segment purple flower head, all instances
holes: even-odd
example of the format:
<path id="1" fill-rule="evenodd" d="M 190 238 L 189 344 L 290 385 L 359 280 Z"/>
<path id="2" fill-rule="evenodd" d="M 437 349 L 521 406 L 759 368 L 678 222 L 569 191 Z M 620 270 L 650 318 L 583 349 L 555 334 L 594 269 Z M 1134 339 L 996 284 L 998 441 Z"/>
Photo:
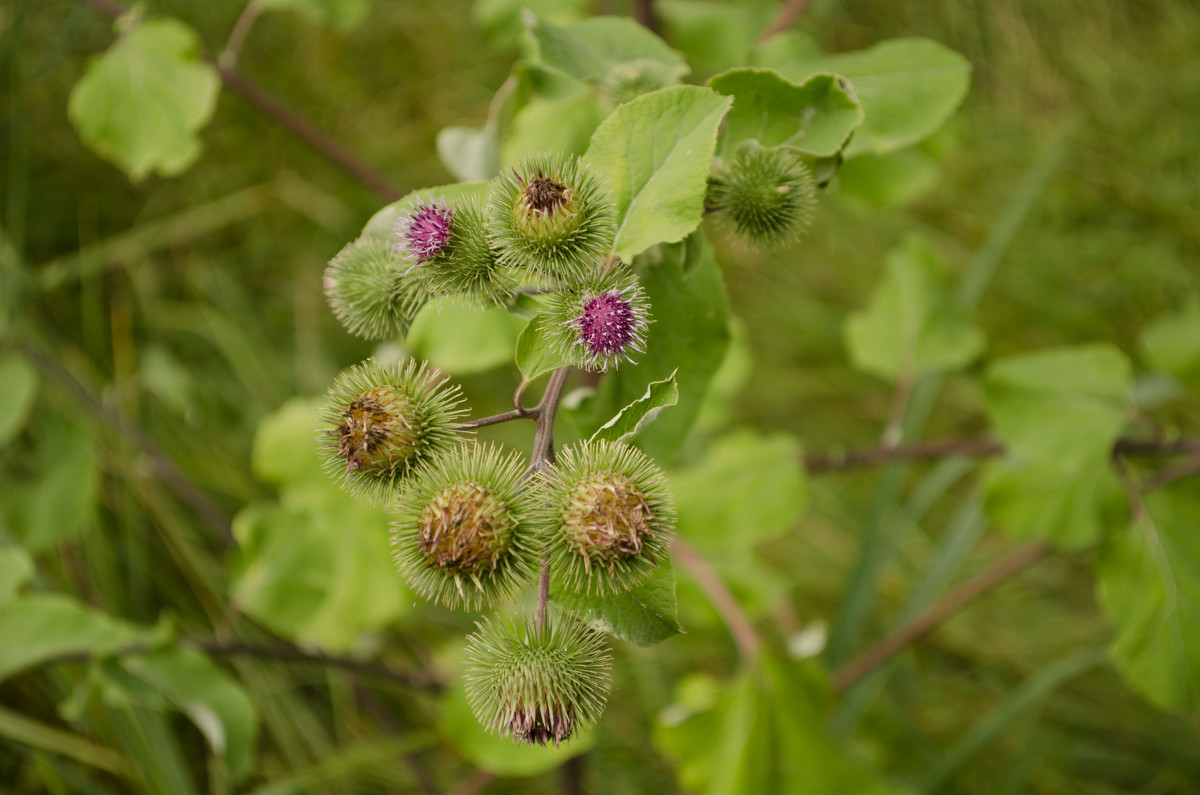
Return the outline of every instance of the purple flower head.
<path id="1" fill-rule="evenodd" d="M 401 241 L 394 245 L 395 251 L 412 260 L 414 265 L 418 265 L 437 256 L 447 247 L 451 236 L 453 224 L 453 211 L 440 200 L 427 202 L 421 201 L 406 215 L 399 217 L 396 229 Z"/>
<path id="2" fill-rule="evenodd" d="M 606 371 L 610 364 L 618 364 L 621 358 L 631 361 L 630 351 L 644 352 L 645 341 L 642 334 L 647 325 L 645 308 L 626 297 L 637 288 L 631 286 L 622 290 L 612 289 L 593 295 L 585 295 L 579 315 L 566 322 L 578 332 L 579 338 L 575 344 L 586 346 L 590 365 L 598 365 Z"/>

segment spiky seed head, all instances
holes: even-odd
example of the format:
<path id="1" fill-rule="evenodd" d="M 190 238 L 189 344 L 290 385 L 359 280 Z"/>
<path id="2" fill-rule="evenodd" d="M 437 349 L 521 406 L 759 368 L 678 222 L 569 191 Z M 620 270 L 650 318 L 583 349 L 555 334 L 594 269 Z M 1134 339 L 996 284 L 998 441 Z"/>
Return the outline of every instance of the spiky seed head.
<path id="1" fill-rule="evenodd" d="M 487 619 L 476 624 L 478 631 L 467 638 L 466 655 L 469 665 L 465 680 L 467 698 L 477 719 L 491 733 L 532 745 L 560 744 L 593 725 L 602 714 L 611 685 L 611 660 L 602 635 L 569 616 L 548 617 L 541 626 L 529 621 L 522 626 L 494 623 Z"/>
<path id="2" fill-rule="evenodd" d="M 332 311 L 349 333 L 368 339 L 382 339 L 406 334 L 414 316 L 429 297 L 421 279 L 407 272 L 408 268 L 396 255 L 386 238 L 364 236 L 347 245 L 329 262 L 324 275 L 324 291 Z"/>
<path id="3" fill-rule="evenodd" d="M 521 486 L 524 465 L 517 453 L 506 455 L 494 447 L 468 443 L 427 464 L 405 485 L 394 506 L 400 517 L 392 526 L 393 556 L 397 566 L 416 594 L 449 607 L 475 611 L 509 600 L 533 579 L 537 568 L 537 547 L 528 521 L 533 509 L 533 493 Z"/>
<path id="4" fill-rule="evenodd" d="M 645 334 L 649 321 L 649 300 L 634 274 L 619 263 L 603 278 L 593 276 L 574 286 L 557 291 L 550 300 L 552 342 L 562 356 L 574 366 L 593 371 L 605 371 L 620 364 L 622 360 L 632 362 L 633 353 L 645 353 Z"/>
<path id="5" fill-rule="evenodd" d="M 456 386 L 445 384 L 442 376 L 411 360 L 404 364 L 370 359 L 340 374 L 329 391 L 322 415 L 321 447 L 327 471 L 349 492 L 366 498 L 374 504 L 382 504 L 390 500 L 396 487 L 419 467 L 450 450 L 463 434 L 456 425 L 463 415 L 461 390 Z"/>
<path id="6" fill-rule="evenodd" d="M 396 223 L 396 232 L 399 239 L 394 245 L 395 251 L 410 262 L 410 265 L 419 265 L 438 256 L 449 245 L 454 225 L 454 213 L 442 199 L 422 200 L 418 198 L 412 208 L 398 217 Z"/>
<path id="7" fill-rule="evenodd" d="M 796 152 L 786 147 L 763 148 L 754 141 L 740 147 L 730 162 L 718 167 L 709 180 L 706 205 L 716 210 L 743 242 L 763 249 L 777 249 L 794 243 L 802 237 L 810 223 L 816 202 L 816 184 L 811 171 Z"/>
<path id="8" fill-rule="evenodd" d="M 502 265 L 526 269 L 559 281 L 572 281 L 595 270 L 614 241 L 616 210 L 611 193 L 596 175 L 574 156 L 558 153 L 528 156 L 494 180 L 487 211 L 488 238 Z"/>
<path id="9" fill-rule="evenodd" d="M 462 300 L 471 305 L 482 306 L 503 305 L 515 288 L 514 282 L 500 262 L 488 242 L 484 210 L 479 200 L 472 197 L 458 202 L 453 206 L 453 227 L 447 243 L 439 253 L 422 261 L 417 271 L 432 294 Z"/>
<path id="10" fill-rule="evenodd" d="M 600 82 L 601 90 L 613 107 L 630 101 L 644 94 L 679 84 L 688 71 L 686 64 L 670 64 L 654 59 L 637 59 L 614 65 Z"/>
<path id="11" fill-rule="evenodd" d="M 600 441 L 565 448 L 558 456 L 555 465 L 541 475 L 545 496 L 535 525 L 550 560 L 552 579 L 567 590 L 602 596 L 624 592 L 644 581 L 659 563 L 666 559 L 675 524 L 674 502 L 662 471 L 642 451 L 625 444 Z"/>

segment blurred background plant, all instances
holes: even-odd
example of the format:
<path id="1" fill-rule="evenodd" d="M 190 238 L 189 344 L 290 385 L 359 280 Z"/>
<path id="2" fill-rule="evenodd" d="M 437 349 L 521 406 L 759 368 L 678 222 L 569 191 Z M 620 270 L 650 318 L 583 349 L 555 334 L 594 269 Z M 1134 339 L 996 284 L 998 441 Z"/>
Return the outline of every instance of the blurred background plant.
<path id="1" fill-rule="evenodd" d="M 1097 526 L 1119 526 L 1129 509 L 1069 502 L 1031 532 L 1028 514 L 1004 499 L 1000 466 L 977 478 L 974 456 L 837 471 L 838 451 L 923 438 L 987 441 L 986 413 L 1003 429 L 995 396 L 1007 373 L 979 364 L 941 377 L 936 411 L 928 414 L 929 380 L 892 371 L 869 344 L 888 328 L 886 289 L 913 262 L 933 261 L 962 283 L 974 313 L 960 318 L 939 366 L 966 366 L 984 349 L 969 329 L 987 330 L 986 361 L 1044 348 L 1107 341 L 1137 361 L 1132 403 L 1149 439 L 1196 435 L 1200 137 L 1200 9 L 1178 2 L 812 0 L 793 24 L 827 52 L 862 50 L 894 36 L 925 36 L 963 53 L 973 70 L 964 107 L 934 134 L 888 154 L 861 153 L 839 172 L 802 244 L 767 256 L 731 248 L 722 259 L 736 333 L 695 431 L 673 463 L 682 524 L 709 529 L 688 539 L 710 561 L 678 566 L 729 585 L 749 626 L 720 613 L 692 578 L 679 573 L 679 620 L 688 633 L 649 649 L 615 644 L 617 681 L 607 714 L 592 735 L 559 749 L 519 749 L 480 733 L 453 674 L 469 619 L 413 600 L 386 555 L 387 515 L 345 498 L 321 473 L 311 438 L 318 397 L 339 371 L 375 350 L 340 329 L 320 292 L 323 266 L 381 205 L 413 189 L 456 181 L 438 150 L 460 169 L 519 50 L 522 5 L 562 22 L 588 12 L 641 15 L 689 58 L 696 83 L 740 62 L 781 10 L 775 2 L 424 3 L 359 0 L 260 0 L 253 4 L 157 0 L 140 6 L 145 22 L 114 32 L 110 0 L 7 0 L 0 8 L 0 313 L 0 785 L 12 792 L 751 792 L 762 769 L 794 765 L 810 792 L 891 791 L 845 759 L 866 758 L 900 788 L 962 792 L 1190 792 L 1200 775 L 1195 679 L 1169 693 L 1170 665 L 1143 669 L 1139 696 L 1099 652 L 1115 635 L 1095 597 Z M 438 332 L 436 316 L 413 328 L 409 346 L 459 376 L 478 415 L 502 410 L 517 377 L 510 341 L 522 324 L 494 318 L 496 347 Z M 146 76 L 148 87 L 189 85 L 151 140 L 113 139 L 99 96 L 123 77 L 88 62 L 111 47 L 135 67 L 141 52 L 168 53 L 176 72 Z M 876 640 L 1008 559 L 1004 582 L 861 680 L 846 665 Z M 1117 545 L 1100 558 L 1112 614 L 1122 616 L 1118 577 L 1141 558 Z M 1194 477 L 1150 507 L 1196 525 Z M 784 721 L 756 688 L 763 680 L 802 718 Z M 742 674 L 755 643 L 774 650 L 755 679 Z M 714 486 L 734 482 L 736 499 L 705 503 Z M 1021 536 L 1054 539 L 1060 550 L 1018 545 Z M 490 438 L 527 442 L 507 425 Z M 1186 598 L 1197 572 L 1177 571 Z"/>

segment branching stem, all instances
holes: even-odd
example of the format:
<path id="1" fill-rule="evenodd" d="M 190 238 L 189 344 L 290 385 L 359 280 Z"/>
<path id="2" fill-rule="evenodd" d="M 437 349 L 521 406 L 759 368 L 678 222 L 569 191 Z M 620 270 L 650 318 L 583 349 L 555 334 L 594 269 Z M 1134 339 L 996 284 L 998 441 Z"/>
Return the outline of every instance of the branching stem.
<path id="1" fill-rule="evenodd" d="M 698 551 L 682 538 L 677 536 L 672 545 L 672 554 L 675 561 L 695 580 L 719 614 L 729 630 L 737 646 L 741 662 L 747 667 L 751 666 L 756 658 L 760 643 L 757 633 L 749 619 L 742 610 L 736 599 L 726 586 L 716 571 Z"/>

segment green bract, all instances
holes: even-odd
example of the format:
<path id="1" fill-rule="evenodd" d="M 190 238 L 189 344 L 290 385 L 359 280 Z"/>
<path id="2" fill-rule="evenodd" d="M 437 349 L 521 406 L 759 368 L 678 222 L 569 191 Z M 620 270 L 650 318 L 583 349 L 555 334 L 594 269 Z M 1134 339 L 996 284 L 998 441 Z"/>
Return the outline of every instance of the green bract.
<path id="1" fill-rule="evenodd" d="M 505 272 L 488 242 L 485 224 L 485 213 L 477 199 L 469 198 L 453 205 L 453 220 L 447 245 L 441 253 L 421 262 L 415 270 L 423 278 L 430 292 L 436 295 L 461 299 L 470 304 L 484 306 L 504 304 L 514 289 L 513 281 Z"/>
<path id="2" fill-rule="evenodd" d="M 465 683 L 468 700 L 477 719 L 493 734 L 531 744 L 561 743 L 594 724 L 603 712 L 611 684 L 611 656 L 606 650 L 603 636 L 572 618 L 547 616 L 543 625 L 508 626 L 486 620 L 477 624 L 478 631 L 467 638 L 466 657 L 470 664 Z"/>
<path id="3" fill-rule="evenodd" d="M 325 428 L 320 438 L 326 469 L 344 488 L 377 504 L 387 502 L 396 486 L 421 466 L 450 450 L 461 435 L 456 425 L 462 414 L 462 396 L 458 386 L 444 386 L 442 376 L 411 360 L 404 364 L 370 359 L 341 374 L 329 392 L 322 417 Z"/>
<path id="4" fill-rule="evenodd" d="M 535 577 L 538 556 L 527 522 L 535 498 L 520 482 L 525 468 L 518 454 L 505 455 L 495 447 L 466 444 L 422 468 L 405 487 L 394 506 L 402 518 L 392 525 L 392 543 L 395 563 L 415 592 L 432 601 L 451 607 L 475 611 L 511 599 Z"/>
<path id="5" fill-rule="evenodd" d="M 598 177 L 574 156 L 557 153 L 531 155 L 494 179 L 487 217 L 488 238 L 502 264 L 530 270 L 559 281 L 571 281 L 597 269 L 614 241 L 616 210 L 611 194 Z"/>
<path id="6" fill-rule="evenodd" d="M 720 212 L 723 219 L 729 223 L 737 236 L 750 245 L 768 249 L 780 248 L 796 242 L 808 228 L 816 201 L 816 185 L 812 173 L 797 154 L 785 147 L 766 149 L 752 142 L 739 148 L 732 161 L 718 168 L 710 178 L 706 202 L 710 209 Z"/>
<path id="7" fill-rule="evenodd" d="M 659 563 L 666 560 L 675 522 L 674 504 L 663 471 L 638 449 L 624 444 L 598 441 L 567 448 L 560 453 L 555 465 L 542 476 L 546 495 L 535 522 L 550 560 L 552 578 L 564 589 L 600 596 L 624 592 L 645 580 Z"/>
<path id="8" fill-rule="evenodd" d="M 324 274 L 324 289 L 329 305 L 337 318 L 349 332 L 367 339 L 382 339 L 406 334 L 414 316 L 427 299 L 427 293 L 420 280 L 409 271 L 409 266 L 399 259 L 386 239 L 370 236 L 364 236 L 346 246 L 329 262 Z"/>

